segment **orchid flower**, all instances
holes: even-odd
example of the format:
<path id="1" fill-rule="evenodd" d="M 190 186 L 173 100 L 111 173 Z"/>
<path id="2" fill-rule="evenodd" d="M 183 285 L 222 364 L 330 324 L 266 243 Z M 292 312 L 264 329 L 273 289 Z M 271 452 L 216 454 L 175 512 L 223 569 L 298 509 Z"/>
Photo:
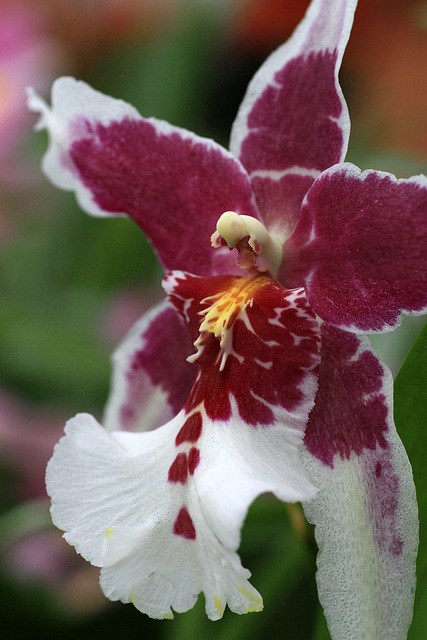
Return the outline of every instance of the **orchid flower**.
<path id="1" fill-rule="evenodd" d="M 60 78 L 53 86 L 51 107 L 30 91 L 29 107 L 42 115 L 37 126 L 47 128 L 51 141 L 43 162 L 44 172 L 57 187 L 74 191 L 82 208 L 94 216 L 126 215 L 134 220 L 148 236 L 167 275 L 163 278 L 167 299 L 138 322 L 115 353 L 112 386 L 103 428 L 92 416 L 83 413 L 70 420 L 47 468 L 47 484 L 53 521 L 79 553 L 101 569 L 101 587 L 108 598 L 130 603 L 154 618 L 167 618 L 192 607 L 203 590 L 209 619 L 220 619 L 227 604 L 236 613 L 261 610 L 262 602 L 237 554 L 242 526 L 248 507 L 259 494 L 270 492 L 285 502 L 302 501 L 308 520 L 314 524 L 319 549 L 317 578 L 319 595 L 333 639 L 391 640 L 405 637 L 412 615 L 418 528 L 416 501 L 410 465 L 392 421 L 392 376 L 376 356 L 364 333 L 388 331 L 397 326 L 403 313 L 425 313 L 427 301 L 425 252 L 427 180 L 422 176 L 399 180 L 383 172 L 361 170 L 344 161 L 349 134 L 349 118 L 337 75 L 351 26 L 357 0 L 314 0 L 293 36 L 267 59 L 250 84 L 232 129 L 230 149 L 158 120 L 144 118 L 124 102 L 103 95 L 71 78 Z"/>

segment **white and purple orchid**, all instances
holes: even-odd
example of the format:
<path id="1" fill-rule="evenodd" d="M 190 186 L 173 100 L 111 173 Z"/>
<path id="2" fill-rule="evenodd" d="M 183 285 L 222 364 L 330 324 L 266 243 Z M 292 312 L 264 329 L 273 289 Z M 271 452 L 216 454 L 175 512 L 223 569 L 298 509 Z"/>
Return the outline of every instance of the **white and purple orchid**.
<path id="1" fill-rule="evenodd" d="M 302 501 L 308 520 L 316 525 L 319 594 L 333 639 L 391 640 L 405 638 L 412 614 L 418 532 L 416 500 L 410 465 L 392 421 L 392 377 L 362 333 L 387 331 L 398 325 L 402 313 L 426 312 L 427 179 L 422 175 L 400 181 L 385 172 L 362 171 L 344 161 L 351 124 L 338 81 L 338 71 L 351 28 L 356 0 L 313 0 L 305 17 L 289 41 L 270 56 L 252 80 L 233 127 L 229 152 L 214 142 L 155 119 L 145 119 L 124 102 L 103 95 L 71 78 L 58 79 L 52 89 L 52 108 L 30 92 L 29 108 L 41 113 L 39 128 L 47 127 L 51 140 L 42 167 L 54 185 L 74 191 L 83 209 L 95 216 L 125 215 L 133 219 L 148 236 L 167 274 L 163 282 L 168 299 L 140 320 L 115 353 L 112 388 L 103 429 L 91 415 L 81 414 L 70 420 L 47 468 L 47 488 L 52 500 L 52 519 L 79 553 L 101 569 L 101 587 L 108 598 L 130 603 L 154 618 L 167 618 L 192 607 L 203 590 L 208 617 L 220 619 L 227 604 L 236 613 L 261 610 L 262 602 L 237 554 L 242 526 L 248 507 L 258 495 L 269 491 L 286 502 Z"/>

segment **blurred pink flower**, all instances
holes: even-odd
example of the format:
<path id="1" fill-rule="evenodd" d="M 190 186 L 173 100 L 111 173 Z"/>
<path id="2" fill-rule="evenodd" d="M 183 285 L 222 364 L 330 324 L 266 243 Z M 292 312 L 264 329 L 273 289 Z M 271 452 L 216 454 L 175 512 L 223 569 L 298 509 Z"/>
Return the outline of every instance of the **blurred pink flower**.
<path id="1" fill-rule="evenodd" d="M 34 188 L 38 181 L 38 177 L 25 153 L 24 146 L 25 141 L 31 134 L 31 122 L 25 104 L 25 87 L 29 84 L 37 85 L 43 95 L 56 73 L 65 71 L 65 49 L 50 34 L 50 30 L 43 8 L 37 0 L 17 0 L 13 3 L 7 0 L 0 0 L 0 194 L 0 245 L 13 237 L 16 232 L 16 225 L 25 208 L 19 200 L 19 194 Z M 34 202 L 34 193 L 30 200 Z"/>
<path id="2" fill-rule="evenodd" d="M 57 607 L 75 615 L 84 615 L 105 608 L 108 604 L 99 589 L 98 571 L 95 567 L 89 566 L 80 558 L 73 554 L 72 549 L 65 546 L 57 532 L 52 530 L 42 529 L 22 537 L 16 538 L 8 547 L 3 559 L 3 567 L 16 583 L 38 585 L 47 590 Z"/>
<path id="3" fill-rule="evenodd" d="M 0 389 L 0 463 L 13 473 L 14 481 L 15 499 L 32 499 L 46 496 L 44 477 L 46 464 L 52 453 L 53 447 L 62 431 L 63 418 L 53 411 L 35 407 Z"/>
<path id="4" fill-rule="evenodd" d="M 26 2 L 22 0 L 12 3 L 0 0 L 0 135 L 2 143 L 0 147 L 0 180 L 15 183 L 15 169 L 10 163 L 15 156 L 20 144 L 25 136 L 30 133 L 31 122 L 25 104 L 24 90 L 29 83 L 37 85 L 42 93 L 49 84 L 52 78 L 61 68 L 62 53 L 59 47 L 48 34 L 44 15 L 37 3 Z"/>
<path id="5" fill-rule="evenodd" d="M 161 301 L 161 293 L 158 289 L 149 290 L 142 295 L 140 290 L 133 288 L 128 288 L 116 294 L 106 309 L 105 318 L 102 324 L 102 333 L 110 345 L 116 345 L 131 328 L 138 319 L 153 306 Z"/>
<path id="6" fill-rule="evenodd" d="M 16 584 L 32 584 L 48 590 L 57 606 L 77 615 L 96 611 L 105 606 L 105 601 L 98 587 L 98 572 L 96 568 L 90 567 L 67 546 L 62 544 L 61 535 L 52 527 L 48 510 L 49 506 L 46 494 L 44 478 L 46 463 L 52 453 L 53 447 L 60 434 L 64 418 L 56 411 L 28 404 L 0 388 L 0 464 L 11 475 L 15 505 L 0 515 L 0 561 L 3 569 Z"/>

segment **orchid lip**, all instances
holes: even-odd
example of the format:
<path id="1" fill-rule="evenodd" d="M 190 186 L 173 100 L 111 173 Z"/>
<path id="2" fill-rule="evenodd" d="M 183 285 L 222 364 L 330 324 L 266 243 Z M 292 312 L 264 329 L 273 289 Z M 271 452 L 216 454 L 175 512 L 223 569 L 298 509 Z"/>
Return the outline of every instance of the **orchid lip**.
<path id="1" fill-rule="evenodd" d="M 203 342 L 202 332 L 210 332 L 219 340 L 221 349 L 221 358 L 219 370 L 223 370 L 228 355 L 232 354 L 232 336 L 233 326 L 237 318 L 244 319 L 244 312 L 247 306 L 252 306 L 254 297 L 261 288 L 271 281 L 267 278 L 259 275 L 236 278 L 229 290 L 208 297 L 202 300 L 202 304 L 210 304 L 198 314 L 205 317 L 199 327 L 200 335 L 194 344 L 198 348 Z M 198 352 L 187 359 L 192 362 L 198 357 Z M 234 357 L 241 358 L 235 352 Z"/>
<path id="2" fill-rule="evenodd" d="M 227 245 L 231 249 L 237 248 L 239 253 L 237 263 L 242 268 L 263 273 L 267 273 L 276 278 L 282 262 L 282 243 L 277 235 L 270 233 L 260 221 L 250 216 L 239 214 L 233 211 L 225 211 L 218 220 L 216 230 L 211 237 L 211 244 L 215 248 Z"/>

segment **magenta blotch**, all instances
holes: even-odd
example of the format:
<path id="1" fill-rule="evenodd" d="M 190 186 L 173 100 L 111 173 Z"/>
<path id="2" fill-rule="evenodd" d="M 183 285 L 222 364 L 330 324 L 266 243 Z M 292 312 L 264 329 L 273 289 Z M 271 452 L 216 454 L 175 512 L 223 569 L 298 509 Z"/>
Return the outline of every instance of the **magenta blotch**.
<path id="1" fill-rule="evenodd" d="M 216 143 L 158 121 L 126 118 L 106 125 L 96 121 L 86 123 L 79 138 L 73 141 L 69 153 L 80 178 L 101 210 L 112 214 L 125 213 L 137 223 L 150 239 L 165 269 L 184 269 L 199 275 L 236 272 L 235 258 L 231 254 L 211 251 L 210 238 L 220 214 L 230 208 L 258 218 L 249 178 L 237 159 Z M 173 234 L 165 223 L 171 216 L 173 211 Z"/>
<path id="2" fill-rule="evenodd" d="M 180 452 L 176 457 L 174 461 L 169 469 L 168 476 L 168 482 L 185 484 L 187 480 L 188 474 L 188 462 L 186 453 Z"/>
<path id="3" fill-rule="evenodd" d="M 138 420 L 150 396 L 152 386 L 159 386 L 166 394 L 168 403 L 170 407 L 170 417 L 177 414 L 184 404 L 194 383 L 196 371 L 186 360 L 193 348 L 186 328 L 180 317 L 172 307 L 166 307 L 160 314 L 156 316 L 140 337 L 141 347 L 133 352 L 126 364 L 125 372 L 126 386 L 119 413 L 121 422 L 125 429 L 132 430 L 138 427 Z M 182 363 L 179 368 L 175 366 L 176 361 Z M 161 426 L 162 421 L 150 427 Z"/>
<path id="4" fill-rule="evenodd" d="M 326 465 L 333 467 L 334 455 L 339 454 L 342 459 L 349 458 L 351 453 L 361 455 L 365 449 L 375 450 L 377 446 L 384 449 L 388 446 L 384 436 L 388 429 L 387 423 L 388 409 L 382 389 L 383 367 L 372 351 L 365 350 L 358 353 L 360 341 L 356 335 L 341 330 L 324 323 L 322 329 L 321 362 L 319 372 L 319 386 L 314 407 L 309 417 L 304 441 L 308 451 Z"/>
<path id="5" fill-rule="evenodd" d="M 186 506 L 182 506 L 180 510 L 173 527 L 173 534 L 178 535 L 190 540 L 196 540 L 196 531 L 193 522 Z"/>
<path id="6" fill-rule="evenodd" d="M 190 475 L 193 475 L 200 461 L 200 452 L 197 448 L 193 447 L 192 447 L 189 452 L 188 457 L 188 471 Z"/>
<path id="7" fill-rule="evenodd" d="M 281 273 L 287 287 L 304 286 L 311 306 L 322 319 L 344 328 L 366 332 L 383 331 L 399 324 L 401 312 L 421 312 L 427 304 L 427 193 L 418 178 L 396 180 L 393 176 L 372 171 L 362 172 L 351 164 L 343 164 L 328 171 L 318 178 L 308 193 L 301 211 L 301 215 L 293 233 L 284 246 L 284 261 Z"/>
<path id="8" fill-rule="evenodd" d="M 177 435 L 175 441 L 177 447 L 185 442 L 194 443 L 199 439 L 202 429 L 202 417 L 200 412 L 196 412 L 189 416 L 180 430 Z"/>

